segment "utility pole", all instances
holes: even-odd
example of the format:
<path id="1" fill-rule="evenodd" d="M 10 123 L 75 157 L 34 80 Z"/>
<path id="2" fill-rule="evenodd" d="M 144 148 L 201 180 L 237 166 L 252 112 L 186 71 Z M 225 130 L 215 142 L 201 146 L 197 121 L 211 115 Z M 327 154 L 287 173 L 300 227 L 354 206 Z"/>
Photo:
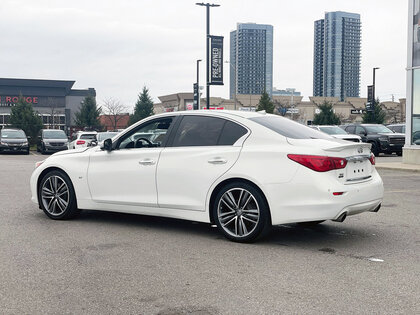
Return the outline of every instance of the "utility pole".
<path id="1" fill-rule="evenodd" d="M 207 98 L 206 103 L 207 109 L 209 109 L 210 102 L 210 98 L 209 71 L 209 49 L 210 29 L 210 7 L 217 7 L 221 6 L 217 4 L 203 3 L 196 3 L 196 5 L 203 6 L 207 7 L 206 8 L 206 100 Z"/>

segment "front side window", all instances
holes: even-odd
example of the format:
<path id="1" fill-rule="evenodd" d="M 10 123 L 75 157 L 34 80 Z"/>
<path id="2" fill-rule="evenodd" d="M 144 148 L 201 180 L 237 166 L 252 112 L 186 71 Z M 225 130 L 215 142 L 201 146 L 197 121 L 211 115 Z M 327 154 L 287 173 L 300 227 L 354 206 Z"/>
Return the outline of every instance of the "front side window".
<path id="1" fill-rule="evenodd" d="M 365 132 L 364 128 L 360 126 L 356 126 L 356 134 L 359 135 L 364 135 L 365 133 Z"/>
<path id="2" fill-rule="evenodd" d="M 117 149 L 128 149 L 150 147 L 159 147 L 163 146 L 169 129 L 174 119 L 173 117 L 166 117 L 160 119 L 154 120 L 141 125 L 131 131 L 120 138 L 118 142 Z"/>
<path id="3" fill-rule="evenodd" d="M 382 125 L 373 125 L 371 126 L 366 126 L 366 130 L 367 129 L 369 133 L 392 133 L 392 131 L 388 128 Z"/>

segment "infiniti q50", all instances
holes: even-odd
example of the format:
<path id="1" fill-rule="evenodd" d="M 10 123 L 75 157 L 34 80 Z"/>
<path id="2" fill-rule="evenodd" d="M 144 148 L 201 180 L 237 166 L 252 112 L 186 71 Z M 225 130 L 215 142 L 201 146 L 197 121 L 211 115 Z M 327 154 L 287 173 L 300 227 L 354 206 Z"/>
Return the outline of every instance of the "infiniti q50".
<path id="1" fill-rule="evenodd" d="M 241 242 L 249 242 L 265 234 L 271 226 L 286 223 L 303 222 L 315 224 L 327 220 L 343 221 L 346 216 L 366 212 L 378 212 L 383 196 L 383 183 L 375 168 L 375 158 L 368 143 L 354 143 L 337 139 L 283 117 L 262 113 L 234 111 L 191 111 L 160 114 L 142 120 L 97 147 L 64 151 L 55 154 L 37 164 L 30 181 L 33 201 L 52 219 L 67 219 L 76 216 L 82 209 L 111 211 L 169 217 L 216 224 L 221 233 L 231 240 Z"/>

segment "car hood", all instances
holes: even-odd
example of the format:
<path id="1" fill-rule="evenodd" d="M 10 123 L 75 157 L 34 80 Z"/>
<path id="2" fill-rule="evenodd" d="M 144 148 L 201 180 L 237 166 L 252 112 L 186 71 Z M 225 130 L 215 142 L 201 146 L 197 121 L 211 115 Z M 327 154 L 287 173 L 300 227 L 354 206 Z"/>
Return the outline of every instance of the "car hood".
<path id="1" fill-rule="evenodd" d="M 68 142 L 68 140 L 66 139 L 43 139 L 44 142 Z"/>
<path id="2" fill-rule="evenodd" d="M 1 141 L 7 143 L 23 143 L 28 141 L 27 139 L 11 138 L 1 138 Z"/>
<path id="3" fill-rule="evenodd" d="M 84 148 L 75 149 L 60 151 L 58 152 L 53 154 L 52 156 L 56 156 L 67 155 L 73 154 L 82 153 L 88 150 L 90 148 L 86 147 L 82 147 Z"/>
<path id="4" fill-rule="evenodd" d="M 401 133 L 378 133 L 378 135 L 383 135 L 387 136 L 391 138 L 405 138 L 405 134 Z"/>

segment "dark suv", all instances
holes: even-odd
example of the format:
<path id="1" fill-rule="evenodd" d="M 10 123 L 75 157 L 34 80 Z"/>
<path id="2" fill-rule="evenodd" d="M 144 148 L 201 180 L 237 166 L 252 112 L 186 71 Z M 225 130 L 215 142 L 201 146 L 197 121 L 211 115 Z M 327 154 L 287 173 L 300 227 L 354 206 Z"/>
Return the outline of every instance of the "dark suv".
<path id="1" fill-rule="evenodd" d="M 39 134 L 37 142 L 37 151 L 43 154 L 49 153 L 56 152 L 68 149 L 68 139 L 64 131 L 59 129 L 42 129 Z"/>
<path id="2" fill-rule="evenodd" d="M 24 131 L 20 129 L 9 128 L 5 128 L 0 131 L 0 152 L 22 152 L 29 155 L 29 146 L 28 139 Z"/>
<path id="3" fill-rule="evenodd" d="M 348 124 L 350 125 L 341 126 L 346 132 L 359 135 L 362 139 L 363 142 L 372 143 L 372 149 L 371 149 L 375 156 L 377 156 L 381 153 L 395 153 L 400 156 L 402 155 L 402 148 L 405 143 L 405 135 L 401 133 L 395 133 L 391 130 L 383 125 L 379 124 Z"/>

